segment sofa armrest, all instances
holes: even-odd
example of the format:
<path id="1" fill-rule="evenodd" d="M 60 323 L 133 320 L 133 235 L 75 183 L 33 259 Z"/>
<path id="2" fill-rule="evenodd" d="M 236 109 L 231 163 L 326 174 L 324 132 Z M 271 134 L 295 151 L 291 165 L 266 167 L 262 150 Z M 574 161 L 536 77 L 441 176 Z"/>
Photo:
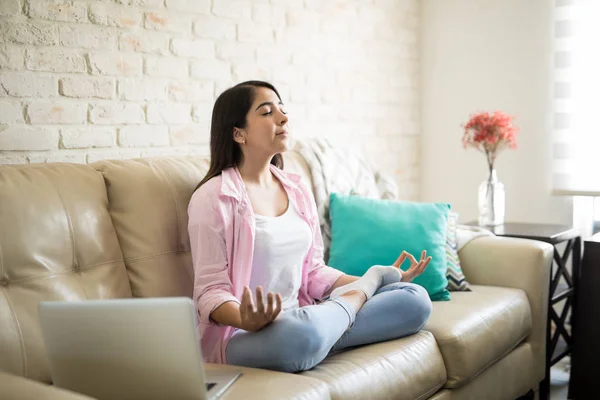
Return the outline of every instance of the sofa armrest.
<path id="1" fill-rule="evenodd" d="M 0 371 L 0 398 L 8 400 L 18 399 L 21 400 L 37 400 L 41 399 L 48 400 L 94 400 L 87 396 L 52 386 L 36 381 L 19 376 Z"/>
<path id="2" fill-rule="evenodd" d="M 545 365 L 546 337 L 550 272 L 553 253 L 553 248 L 550 244 L 533 240 L 503 237 L 488 236 L 477 238 L 468 243 L 459 253 L 459 259 L 466 278 L 471 284 L 478 285 L 498 286 L 522 289 L 526 294 L 530 304 L 532 317 L 532 331 L 527 341 L 531 344 L 536 361 L 536 373 L 540 381 L 545 375 Z"/>

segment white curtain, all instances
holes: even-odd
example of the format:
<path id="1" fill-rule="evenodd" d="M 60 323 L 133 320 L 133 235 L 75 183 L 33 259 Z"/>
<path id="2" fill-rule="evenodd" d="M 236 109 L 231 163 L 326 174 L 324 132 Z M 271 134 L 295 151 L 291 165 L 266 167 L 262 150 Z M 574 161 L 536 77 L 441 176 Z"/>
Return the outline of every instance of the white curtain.
<path id="1" fill-rule="evenodd" d="M 554 107 L 553 152 L 553 188 L 555 194 L 582 196 L 600 196 L 600 0 L 555 0 L 554 37 Z"/>

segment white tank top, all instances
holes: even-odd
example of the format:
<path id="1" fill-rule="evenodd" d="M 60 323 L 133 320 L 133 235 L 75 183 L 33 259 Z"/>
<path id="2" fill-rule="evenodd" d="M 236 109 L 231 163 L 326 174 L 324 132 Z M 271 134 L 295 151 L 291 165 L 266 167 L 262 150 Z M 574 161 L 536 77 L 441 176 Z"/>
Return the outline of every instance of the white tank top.
<path id="1" fill-rule="evenodd" d="M 310 227 L 293 206 L 290 202 L 288 208 L 284 214 L 278 217 L 267 217 L 259 215 L 255 215 L 256 222 L 254 252 L 250 283 L 250 287 L 255 297 L 256 286 L 262 286 L 264 294 L 264 301 L 266 306 L 267 302 L 266 294 L 269 292 L 280 293 L 282 300 L 282 312 L 298 307 L 298 294 L 301 286 L 303 261 L 306 256 L 312 241 L 312 233 Z"/>

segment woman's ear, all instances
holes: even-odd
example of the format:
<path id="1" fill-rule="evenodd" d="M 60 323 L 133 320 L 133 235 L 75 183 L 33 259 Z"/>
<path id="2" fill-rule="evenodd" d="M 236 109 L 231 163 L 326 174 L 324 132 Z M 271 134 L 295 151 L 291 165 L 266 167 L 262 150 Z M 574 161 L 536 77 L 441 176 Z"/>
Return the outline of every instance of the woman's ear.
<path id="1" fill-rule="evenodd" d="M 245 144 L 246 142 L 246 135 L 245 131 L 242 130 L 236 127 L 235 126 L 233 133 L 233 140 L 240 144 Z"/>

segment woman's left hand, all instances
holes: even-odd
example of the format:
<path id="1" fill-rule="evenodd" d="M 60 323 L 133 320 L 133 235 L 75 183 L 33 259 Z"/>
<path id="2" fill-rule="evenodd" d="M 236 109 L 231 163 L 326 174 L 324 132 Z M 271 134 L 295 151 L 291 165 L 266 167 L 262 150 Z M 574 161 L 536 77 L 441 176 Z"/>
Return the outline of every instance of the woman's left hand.
<path id="1" fill-rule="evenodd" d="M 408 270 L 402 272 L 402 282 L 410 282 L 418 276 L 422 274 L 431 260 L 432 258 L 431 256 L 427 257 L 426 251 L 424 249 L 421 254 L 421 259 L 417 262 L 413 255 L 405 251 L 403 251 L 399 257 L 393 265 L 398 269 L 407 258 L 410 260 L 411 265 Z"/>

